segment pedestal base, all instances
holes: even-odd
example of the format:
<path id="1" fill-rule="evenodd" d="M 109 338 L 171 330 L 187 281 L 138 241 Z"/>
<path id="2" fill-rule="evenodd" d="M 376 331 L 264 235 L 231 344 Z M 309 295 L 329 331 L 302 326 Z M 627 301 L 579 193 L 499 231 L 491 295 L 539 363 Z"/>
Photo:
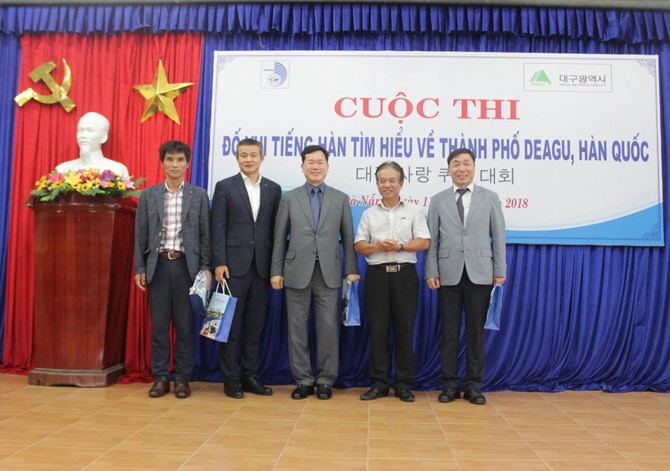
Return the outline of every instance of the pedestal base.
<path id="1" fill-rule="evenodd" d="M 71 370 L 61 369 L 35 368 L 30 371 L 29 378 L 29 384 L 34 385 L 45 385 L 49 386 L 58 385 L 69 385 L 81 387 L 102 387 L 109 386 L 116 383 L 117 379 L 125 373 L 124 364 L 118 364 L 103 370 Z"/>

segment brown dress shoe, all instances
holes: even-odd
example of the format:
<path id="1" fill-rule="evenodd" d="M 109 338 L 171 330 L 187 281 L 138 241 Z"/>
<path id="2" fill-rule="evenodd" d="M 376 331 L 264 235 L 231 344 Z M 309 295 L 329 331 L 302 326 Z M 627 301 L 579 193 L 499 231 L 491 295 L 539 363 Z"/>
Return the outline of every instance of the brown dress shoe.
<path id="1" fill-rule="evenodd" d="M 192 394 L 190 389 L 188 380 L 184 378 L 176 377 L 174 383 L 174 391 L 175 397 L 182 399 L 187 398 Z"/>
<path id="2" fill-rule="evenodd" d="M 156 377 L 154 384 L 150 390 L 148 394 L 150 398 L 156 398 L 164 396 L 170 389 L 170 385 L 168 377 Z"/>

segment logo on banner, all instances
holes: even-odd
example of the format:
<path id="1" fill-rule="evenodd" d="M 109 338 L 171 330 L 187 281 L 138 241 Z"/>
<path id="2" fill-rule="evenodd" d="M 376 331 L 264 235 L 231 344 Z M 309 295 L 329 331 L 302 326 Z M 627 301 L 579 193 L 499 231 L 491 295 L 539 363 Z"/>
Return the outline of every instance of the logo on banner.
<path id="1" fill-rule="evenodd" d="M 541 63 L 524 63 L 524 89 L 529 90 L 547 92 L 563 91 L 576 92 L 612 92 L 612 68 L 610 64 L 571 62 Z"/>
<path id="2" fill-rule="evenodd" d="M 535 73 L 531 79 L 531 83 L 532 85 L 541 86 L 546 86 L 551 85 L 551 81 L 544 70 L 540 70 Z"/>
<path id="3" fill-rule="evenodd" d="M 289 62 L 267 61 L 263 61 L 261 64 L 261 88 L 288 88 L 289 84 L 288 80 L 289 76 Z"/>

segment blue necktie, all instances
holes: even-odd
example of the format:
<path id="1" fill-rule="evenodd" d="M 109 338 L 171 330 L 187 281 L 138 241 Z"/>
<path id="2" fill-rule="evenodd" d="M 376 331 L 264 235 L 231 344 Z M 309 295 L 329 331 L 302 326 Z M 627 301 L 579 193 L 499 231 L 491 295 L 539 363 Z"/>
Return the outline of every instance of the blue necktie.
<path id="1" fill-rule="evenodd" d="M 464 223 L 464 208 L 463 201 L 462 201 L 464 194 L 469 190 L 466 188 L 464 189 L 458 189 L 456 190 L 459 195 L 459 196 L 456 202 L 458 213 L 462 223 L 463 221 Z"/>
<path id="2" fill-rule="evenodd" d="M 310 195 L 310 202 L 311 210 L 315 227 L 318 227 L 319 218 L 320 216 L 320 208 L 321 204 L 320 200 L 321 192 L 320 188 L 312 188 Z"/>

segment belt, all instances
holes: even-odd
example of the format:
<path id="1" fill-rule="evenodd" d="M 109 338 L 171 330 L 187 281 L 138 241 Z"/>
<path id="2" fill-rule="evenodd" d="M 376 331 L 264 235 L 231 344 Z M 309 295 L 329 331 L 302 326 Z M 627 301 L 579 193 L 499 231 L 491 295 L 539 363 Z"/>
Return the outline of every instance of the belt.
<path id="1" fill-rule="evenodd" d="M 400 263 L 394 264 L 388 263 L 386 264 L 380 264 L 370 265 L 368 266 L 382 271 L 384 271 L 387 273 L 396 273 L 406 269 L 414 268 L 416 264 L 412 263 Z"/>
<path id="2" fill-rule="evenodd" d="M 184 252 L 176 251 L 166 251 L 162 252 L 159 252 L 159 257 L 170 260 L 175 260 L 180 259 L 185 257 L 185 256 Z"/>

